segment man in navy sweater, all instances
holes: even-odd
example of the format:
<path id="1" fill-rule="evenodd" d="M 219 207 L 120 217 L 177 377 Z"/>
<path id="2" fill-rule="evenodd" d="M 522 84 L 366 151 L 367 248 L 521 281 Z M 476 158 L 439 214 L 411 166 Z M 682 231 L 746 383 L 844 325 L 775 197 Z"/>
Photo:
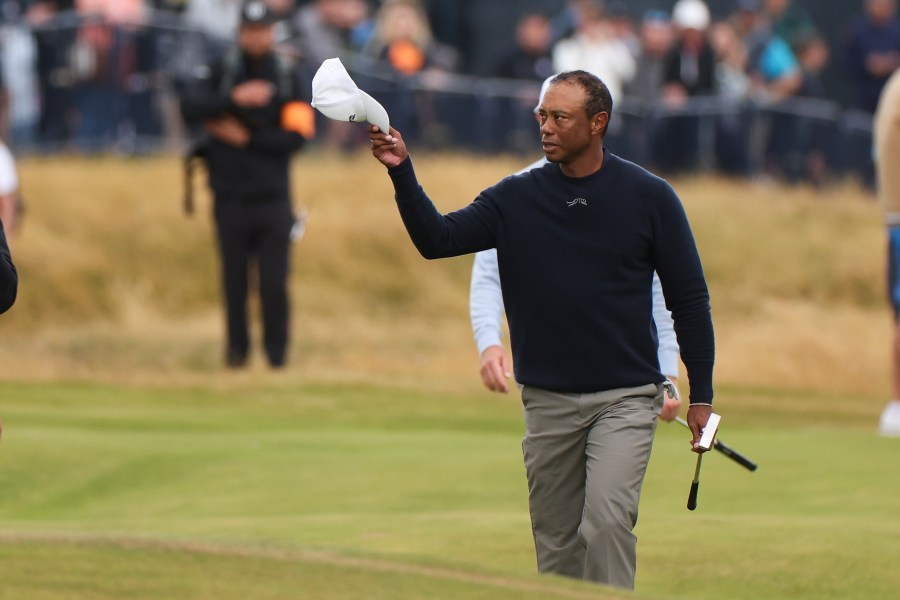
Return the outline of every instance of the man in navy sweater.
<path id="1" fill-rule="evenodd" d="M 423 256 L 432 260 L 496 247 L 517 382 L 521 387 L 526 427 L 523 449 L 529 486 L 529 502 L 539 570 L 631 589 L 634 585 L 637 541 L 632 531 L 637 519 L 639 496 L 664 395 L 651 304 L 652 274 L 658 272 L 674 323 L 691 390 L 688 416 L 694 451 L 711 412 L 714 342 L 708 291 L 692 232 L 680 201 L 668 183 L 605 150 L 603 144 L 613 105 L 604 82 L 584 71 L 562 72 L 552 81 L 539 110 L 542 145 L 549 164 L 505 179 L 483 192 L 469 206 L 446 215 L 439 213 L 420 187 L 400 133 L 369 127 L 373 155 L 388 168 L 400 213 L 413 242 Z"/>

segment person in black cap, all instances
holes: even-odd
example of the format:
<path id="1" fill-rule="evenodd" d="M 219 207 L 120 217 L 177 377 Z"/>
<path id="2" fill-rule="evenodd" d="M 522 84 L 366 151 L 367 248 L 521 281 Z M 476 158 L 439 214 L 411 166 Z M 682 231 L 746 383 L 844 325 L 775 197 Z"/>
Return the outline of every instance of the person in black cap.
<path id="1" fill-rule="evenodd" d="M 214 211 L 221 261 L 227 325 L 226 365 L 238 369 L 246 364 L 250 345 L 247 312 L 248 281 L 251 267 L 257 268 L 264 326 L 264 347 L 270 365 L 275 369 L 285 364 L 289 324 L 289 308 L 286 282 L 289 269 L 289 247 L 294 218 L 290 195 L 289 166 L 291 155 L 304 145 L 304 141 L 315 134 L 312 107 L 298 99 L 297 67 L 273 52 L 275 15 L 263 0 L 251 0 L 242 6 L 237 48 L 230 50 L 201 73 L 199 80 L 182 98 L 182 112 L 188 124 L 200 125 L 208 138 L 201 153 L 207 165 L 209 181 L 215 200 Z"/>

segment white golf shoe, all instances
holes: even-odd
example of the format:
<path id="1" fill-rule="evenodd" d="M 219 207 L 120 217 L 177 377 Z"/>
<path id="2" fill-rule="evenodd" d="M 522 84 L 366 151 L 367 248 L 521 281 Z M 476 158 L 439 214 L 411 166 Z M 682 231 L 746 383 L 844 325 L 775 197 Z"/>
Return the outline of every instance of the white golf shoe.
<path id="1" fill-rule="evenodd" d="M 881 415 L 879 425 L 879 431 L 882 436 L 891 437 L 900 437 L 900 402 L 896 401 L 892 401 L 886 406 Z"/>

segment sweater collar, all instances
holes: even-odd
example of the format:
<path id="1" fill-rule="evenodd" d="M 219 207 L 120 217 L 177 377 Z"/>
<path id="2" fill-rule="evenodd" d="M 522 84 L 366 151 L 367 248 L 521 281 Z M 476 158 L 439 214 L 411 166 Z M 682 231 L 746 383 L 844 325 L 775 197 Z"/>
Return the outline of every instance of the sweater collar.
<path id="1" fill-rule="evenodd" d="M 586 176 L 580 177 L 571 177 L 564 174 L 558 163 L 553 165 L 557 173 L 563 180 L 574 183 L 580 183 L 593 181 L 608 177 L 611 171 L 613 171 L 618 158 L 614 155 L 604 146 L 603 149 L 603 160 L 600 169 Z"/>

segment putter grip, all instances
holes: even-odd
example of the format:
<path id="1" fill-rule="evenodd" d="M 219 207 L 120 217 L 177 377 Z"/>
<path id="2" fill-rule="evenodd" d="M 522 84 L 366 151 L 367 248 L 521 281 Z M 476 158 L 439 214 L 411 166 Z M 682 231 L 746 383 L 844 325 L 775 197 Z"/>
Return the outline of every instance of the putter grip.
<path id="1" fill-rule="evenodd" d="M 725 444 L 717 440 L 716 440 L 714 444 L 715 449 L 719 451 L 750 471 L 755 471 L 757 468 L 757 464 L 751 460 L 737 452 Z"/>
<path id="2" fill-rule="evenodd" d="M 689 496 L 687 504 L 687 508 L 692 511 L 696 509 L 697 504 L 697 500 L 699 485 L 699 481 L 694 481 L 691 485 Z"/>

